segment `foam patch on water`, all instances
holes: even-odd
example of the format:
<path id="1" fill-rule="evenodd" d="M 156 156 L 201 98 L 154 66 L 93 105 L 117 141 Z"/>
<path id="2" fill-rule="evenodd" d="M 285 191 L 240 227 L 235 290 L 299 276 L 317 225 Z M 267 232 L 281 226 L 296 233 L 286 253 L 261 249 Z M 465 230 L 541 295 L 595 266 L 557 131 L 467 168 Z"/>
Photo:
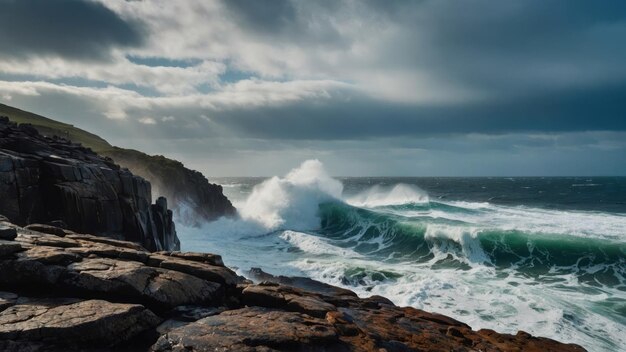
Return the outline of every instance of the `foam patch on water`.
<path id="1" fill-rule="evenodd" d="M 407 204 L 418 203 L 427 203 L 429 199 L 427 193 L 416 186 L 404 184 L 398 184 L 392 187 L 385 187 L 376 185 L 367 190 L 349 198 L 345 201 L 353 206 L 364 207 L 376 207 Z"/>
<path id="2" fill-rule="evenodd" d="M 436 274 L 425 265 L 390 265 L 363 260 L 323 260 L 301 259 L 290 263 L 308 276 L 321 281 L 353 290 L 361 297 L 380 295 L 390 299 L 399 306 L 410 306 L 454 317 L 468 324 L 474 329 L 487 328 L 514 335 L 520 329 L 535 335 L 546 336 L 562 341 L 577 343 L 591 350 L 615 351 L 626 344 L 626 339 L 621 332 L 623 325 L 597 313 L 589 296 L 574 290 L 562 290 L 552 285 L 538 285 L 525 278 L 511 275 L 504 277 L 487 268 L 475 268 L 467 271 L 447 270 L 437 270 Z M 344 277 L 355 266 L 369 273 L 387 270 L 397 273 L 401 277 L 381 282 L 366 278 L 358 285 L 346 284 Z M 563 285 L 574 287 L 578 286 L 576 279 L 570 276 Z M 601 302 L 607 297 L 601 295 L 594 300 Z"/>
<path id="3" fill-rule="evenodd" d="M 353 258 L 363 257 L 352 250 L 335 246 L 331 244 L 327 241 L 320 237 L 304 233 L 293 231 L 284 231 L 279 237 L 283 239 L 304 252 L 315 255 L 332 255 L 340 257 Z"/>
<path id="4" fill-rule="evenodd" d="M 626 236 L 626 216 L 619 214 L 613 214 L 592 212 L 547 210 L 537 208 L 500 206 L 486 203 L 450 202 L 449 204 L 456 206 L 482 210 L 481 212 L 456 213 L 449 215 L 450 219 L 458 220 L 486 228 L 491 228 L 503 230 L 515 230 L 533 233 L 562 234 L 587 238 L 595 238 L 615 240 L 624 240 Z M 438 216 L 445 216 L 445 214 L 438 214 Z"/>

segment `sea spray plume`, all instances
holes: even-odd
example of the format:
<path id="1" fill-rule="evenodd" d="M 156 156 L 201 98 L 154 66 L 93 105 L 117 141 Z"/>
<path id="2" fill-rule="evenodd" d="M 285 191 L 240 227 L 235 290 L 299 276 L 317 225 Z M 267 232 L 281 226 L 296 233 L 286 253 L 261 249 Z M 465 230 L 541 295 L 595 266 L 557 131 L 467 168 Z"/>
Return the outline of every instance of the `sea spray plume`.
<path id="1" fill-rule="evenodd" d="M 284 178 L 274 177 L 256 186 L 240 211 L 241 219 L 254 221 L 259 223 L 269 230 L 283 229 L 308 230 L 320 228 L 320 221 L 318 214 L 319 203 L 340 199 L 343 188 L 343 184 L 329 176 L 319 160 L 307 160 L 298 167 L 289 172 Z"/>

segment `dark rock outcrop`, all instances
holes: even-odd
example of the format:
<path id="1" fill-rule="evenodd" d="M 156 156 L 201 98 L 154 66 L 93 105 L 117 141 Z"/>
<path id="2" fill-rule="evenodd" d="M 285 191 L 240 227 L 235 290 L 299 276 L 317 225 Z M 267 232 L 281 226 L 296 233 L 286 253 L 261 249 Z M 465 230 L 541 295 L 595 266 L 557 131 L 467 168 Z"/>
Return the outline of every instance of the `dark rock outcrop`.
<path id="1" fill-rule="evenodd" d="M 168 209 L 166 198 L 160 198 L 151 206 L 151 184 L 117 165 L 110 160 L 99 156 L 89 149 L 61 138 L 51 138 L 40 135 L 36 129 L 27 124 L 17 125 L 0 116 L 0 193 L 3 198 L 0 204 L 0 212 L 17 224 L 62 222 L 71 230 L 133 241 L 152 251 L 163 250 L 177 250 L 180 246 L 172 219 L 172 211 Z"/>
<path id="2" fill-rule="evenodd" d="M 82 234 L 35 224 L 23 229 L 0 218 L 0 228 L 14 230 L 0 242 L 0 350 L 44 352 L 77 351 L 250 351 L 441 351 L 585 351 L 580 346 L 561 343 L 520 332 L 515 335 L 502 334 L 489 330 L 475 331 L 465 324 L 445 316 L 407 307 L 398 307 L 383 297 L 358 298 L 353 292 L 303 278 L 276 277 L 258 270 L 253 271 L 265 281 L 258 284 L 245 280 L 223 265 L 220 256 L 214 254 L 169 252 L 149 253 L 135 243 Z"/>
<path id="3" fill-rule="evenodd" d="M 101 137 L 72 125 L 53 120 L 39 115 L 2 104 L 0 104 L 0 116 L 4 115 L 9 117 L 14 122 L 31 124 L 40 134 L 50 137 L 59 136 L 89 148 L 101 155 L 112 158 L 115 163 L 129 169 L 132 173 L 149 181 L 152 185 L 153 194 L 166 197 L 169 201 L 170 208 L 176 213 L 178 221 L 190 225 L 196 225 L 202 222 L 224 216 L 234 215 L 236 211 L 229 200 L 224 196 L 222 186 L 210 183 L 200 172 L 189 169 L 179 162 L 159 155 L 148 155 L 139 151 L 117 147 L 113 146 Z"/>
<path id="4" fill-rule="evenodd" d="M 138 151 L 114 147 L 100 153 L 104 155 L 110 157 L 118 164 L 129 169 L 135 174 L 144 178 L 150 182 L 155 190 L 166 197 L 174 206 L 178 220 L 190 225 L 196 225 L 204 221 L 210 221 L 222 216 L 234 215 L 236 210 L 228 199 L 224 196 L 222 186 L 210 183 L 200 172 L 186 168 L 182 163 L 159 155 L 151 156 Z"/>

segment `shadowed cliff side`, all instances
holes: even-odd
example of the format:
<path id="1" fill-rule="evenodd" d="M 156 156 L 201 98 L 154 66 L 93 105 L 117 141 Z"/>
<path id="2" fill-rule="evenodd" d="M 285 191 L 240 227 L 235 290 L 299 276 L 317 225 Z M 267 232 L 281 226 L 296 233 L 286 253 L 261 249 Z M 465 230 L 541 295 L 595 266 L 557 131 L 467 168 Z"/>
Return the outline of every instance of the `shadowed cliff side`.
<path id="1" fill-rule="evenodd" d="M 151 156 L 139 151 L 115 147 L 100 153 L 111 158 L 120 165 L 129 169 L 135 174 L 150 181 L 154 190 L 159 194 L 165 196 L 171 203 L 176 205 L 177 221 L 192 225 L 197 225 L 203 221 L 210 220 L 226 215 L 234 215 L 236 211 L 229 200 L 224 196 L 222 186 L 210 183 L 200 172 L 188 169 L 180 162 L 172 160 L 160 155 Z"/>
<path id="2" fill-rule="evenodd" d="M 49 137 L 58 136 L 83 145 L 97 153 L 112 158 L 114 162 L 128 169 L 134 174 L 142 177 L 151 183 L 154 195 L 163 196 L 168 199 L 170 208 L 177 214 L 177 220 L 189 225 L 196 225 L 200 222 L 235 214 L 236 210 L 231 203 L 223 194 L 221 186 L 211 183 L 199 172 L 186 168 L 181 162 L 158 155 L 153 156 L 134 150 L 114 147 L 101 137 L 68 124 L 63 123 L 35 114 L 2 104 L 0 104 L 0 116 L 8 116 L 12 122 L 31 124 L 41 134 Z"/>
<path id="3" fill-rule="evenodd" d="M 134 241 L 153 251 L 179 249 L 180 245 L 172 219 L 172 211 L 167 209 L 167 201 L 161 197 L 152 206 L 150 183 L 113 163 L 79 144 L 57 137 L 51 138 L 43 136 L 30 124 L 18 125 L 9 121 L 7 117 L 0 117 L 0 194 L 2 198 L 0 212 L 17 224 L 24 225 L 35 222 L 58 222 L 72 230 Z"/>

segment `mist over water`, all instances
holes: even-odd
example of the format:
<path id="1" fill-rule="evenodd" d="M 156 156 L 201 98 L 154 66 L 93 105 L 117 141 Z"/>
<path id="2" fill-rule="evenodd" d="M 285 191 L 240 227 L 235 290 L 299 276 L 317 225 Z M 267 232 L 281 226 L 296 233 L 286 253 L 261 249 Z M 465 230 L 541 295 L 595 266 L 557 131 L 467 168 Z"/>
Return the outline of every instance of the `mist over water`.
<path id="1" fill-rule="evenodd" d="M 626 267 L 626 209 L 622 202 L 626 197 L 626 178 L 527 178 L 523 179 L 509 178 L 356 178 L 337 179 L 330 177 L 318 160 L 308 160 L 283 177 L 265 179 L 243 178 L 221 179 L 225 192 L 239 210 L 240 219 L 218 219 L 199 228 L 183 228 L 179 230 L 184 250 L 215 252 L 223 255 L 226 264 L 244 273 L 251 267 L 260 267 L 273 274 L 302 275 L 353 290 L 361 296 L 384 295 L 399 305 L 407 305 L 451 316 L 467 323 L 475 329 L 488 328 L 510 333 L 521 330 L 567 342 L 575 342 L 592 351 L 616 351 L 626 345 Z"/>

